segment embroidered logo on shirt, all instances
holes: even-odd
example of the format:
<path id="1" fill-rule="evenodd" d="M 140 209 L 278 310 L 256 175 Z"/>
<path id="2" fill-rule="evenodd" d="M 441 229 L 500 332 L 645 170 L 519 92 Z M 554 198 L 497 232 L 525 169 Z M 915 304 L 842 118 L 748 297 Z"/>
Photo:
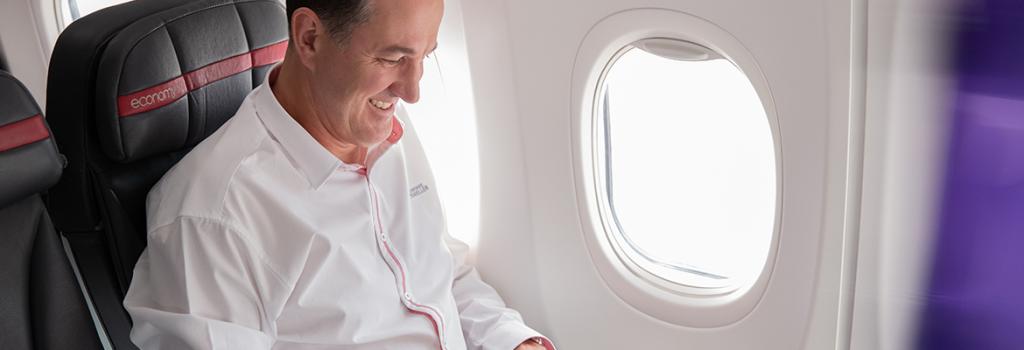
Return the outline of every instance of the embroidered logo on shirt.
<path id="1" fill-rule="evenodd" d="M 414 198 L 426 192 L 430 189 L 429 187 L 421 183 L 417 185 L 410 189 L 410 198 Z"/>

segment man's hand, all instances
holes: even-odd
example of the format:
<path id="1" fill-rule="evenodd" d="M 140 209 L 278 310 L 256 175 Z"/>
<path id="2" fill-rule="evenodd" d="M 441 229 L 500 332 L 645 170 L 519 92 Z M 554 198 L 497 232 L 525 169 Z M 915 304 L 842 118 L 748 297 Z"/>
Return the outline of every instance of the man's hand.
<path id="1" fill-rule="evenodd" d="M 542 345 L 531 339 L 532 340 L 529 340 L 525 341 L 515 348 L 514 350 L 546 350 L 546 347 Z"/>

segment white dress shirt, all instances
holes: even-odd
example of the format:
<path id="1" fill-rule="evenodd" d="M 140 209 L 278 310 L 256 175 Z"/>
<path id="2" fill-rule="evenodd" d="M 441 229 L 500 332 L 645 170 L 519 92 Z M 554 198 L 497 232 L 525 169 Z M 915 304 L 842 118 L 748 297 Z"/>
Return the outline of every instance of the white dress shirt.
<path id="1" fill-rule="evenodd" d="M 171 169 L 151 191 L 147 200 L 148 246 L 138 262 L 124 305 L 135 323 L 130 338 L 143 349 L 477 349 L 511 350 L 532 337 L 549 349 L 554 349 L 549 341 L 523 323 L 519 313 L 506 307 L 498 295 L 465 260 L 468 247 L 448 235 L 431 172 L 414 132 L 405 132 L 397 117 L 390 138 L 370 150 L 366 168 L 341 162 L 312 138 L 279 104 L 268 84 L 262 84 L 245 99 L 236 115 Z"/>

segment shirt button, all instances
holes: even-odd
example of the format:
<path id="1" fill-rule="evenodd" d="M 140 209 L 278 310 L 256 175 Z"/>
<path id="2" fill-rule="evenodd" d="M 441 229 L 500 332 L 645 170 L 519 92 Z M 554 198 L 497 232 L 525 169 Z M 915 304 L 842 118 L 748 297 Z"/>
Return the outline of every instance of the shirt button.
<path id="1" fill-rule="evenodd" d="M 380 239 L 383 241 L 387 241 L 387 237 L 386 234 L 382 233 L 380 235 Z"/>
<path id="2" fill-rule="evenodd" d="M 412 300 L 412 296 L 409 292 L 405 292 L 404 295 L 404 297 L 406 300 L 411 302 Z"/>

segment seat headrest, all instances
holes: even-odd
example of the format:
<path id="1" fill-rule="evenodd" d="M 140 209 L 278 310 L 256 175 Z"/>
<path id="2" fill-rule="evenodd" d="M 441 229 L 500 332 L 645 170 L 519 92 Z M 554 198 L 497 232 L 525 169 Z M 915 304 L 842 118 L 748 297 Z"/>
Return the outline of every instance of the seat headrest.
<path id="1" fill-rule="evenodd" d="M 59 180 L 62 170 L 62 162 L 48 127 L 38 106 L 25 87 L 15 78 L 6 72 L 0 71 L 0 208 L 32 195 L 46 190 Z"/>
<path id="2" fill-rule="evenodd" d="M 278 1 L 226 1 L 206 1 L 179 7 L 144 17 L 119 30 L 102 51 L 96 73 L 96 117 L 98 137 L 104 151 L 112 160 L 124 163 L 193 146 L 211 133 L 233 115 L 243 97 L 256 86 L 253 74 L 262 74 L 266 69 L 256 70 L 283 60 L 288 43 L 281 29 L 286 28 L 284 9 Z"/>

